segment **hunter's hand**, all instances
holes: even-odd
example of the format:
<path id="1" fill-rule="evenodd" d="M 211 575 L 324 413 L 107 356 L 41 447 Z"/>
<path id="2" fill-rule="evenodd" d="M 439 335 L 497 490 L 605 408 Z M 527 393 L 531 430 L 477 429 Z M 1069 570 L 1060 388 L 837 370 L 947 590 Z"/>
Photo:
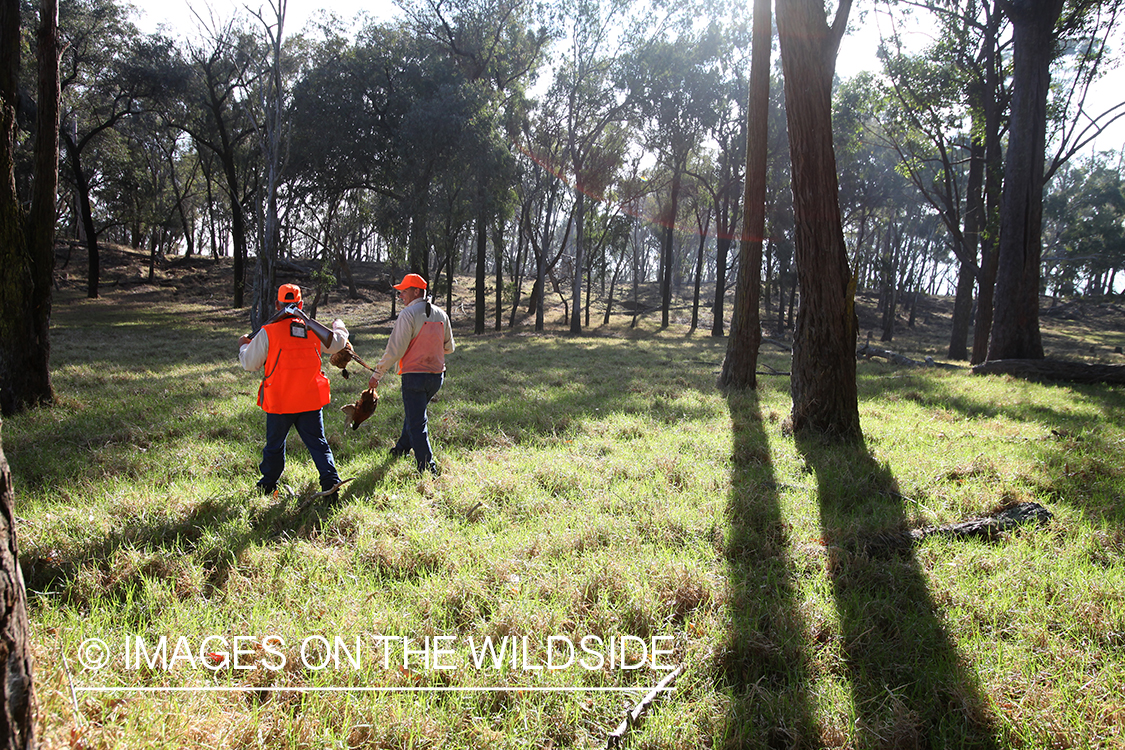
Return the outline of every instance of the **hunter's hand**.
<path id="1" fill-rule="evenodd" d="M 252 342 L 252 337 L 248 335 L 242 335 L 239 339 L 239 346 L 243 346 L 248 344 Z"/>

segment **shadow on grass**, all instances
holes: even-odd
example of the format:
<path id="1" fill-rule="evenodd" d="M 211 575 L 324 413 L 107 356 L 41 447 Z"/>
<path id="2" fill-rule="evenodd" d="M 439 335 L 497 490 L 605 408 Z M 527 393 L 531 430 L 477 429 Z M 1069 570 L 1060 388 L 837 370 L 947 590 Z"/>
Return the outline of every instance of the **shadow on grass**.
<path id="1" fill-rule="evenodd" d="M 684 363 L 709 363 L 718 356 L 719 342 L 709 339 L 655 339 L 629 340 L 610 338 L 546 336 L 534 339 L 513 337 L 466 341 L 451 358 L 440 409 L 430 423 L 441 441 L 470 449 L 501 444 L 521 444 L 567 436 L 588 419 L 604 419 L 613 415 L 633 416 L 669 425 L 715 417 L 715 404 L 706 402 L 714 392 L 714 372 Z"/>
<path id="2" fill-rule="evenodd" d="M 846 674 L 852 693 L 854 716 L 852 744 L 857 747 L 930 748 L 997 748 L 995 722 L 976 676 L 942 626 L 939 609 L 931 597 L 920 565 L 910 549 L 878 554 L 856 541 L 871 535 L 905 529 L 906 519 L 896 480 L 887 466 L 878 464 L 863 446 L 830 446 L 805 438 L 798 438 L 797 447 L 816 478 L 823 538 L 828 548 L 828 573 L 839 617 Z"/>
<path id="3" fill-rule="evenodd" d="M 860 378 L 861 397 L 870 400 L 908 400 L 928 409 L 952 411 L 968 420 L 1004 419 L 1030 426 L 1033 436 L 1017 439 L 1031 446 L 1033 459 L 1028 463 L 1039 468 L 1036 480 L 1038 500 L 1068 505 L 1091 517 L 1119 526 L 1125 526 L 1125 506 L 1119 500 L 1125 487 L 1125 475 L 1119 459 L 1122 436 L 1120 425 L 1125 424 L 1125 390 L 1109 386 L 1063 383 L 1034 384 L 1016 380 L 1010 384 L 1011 396 L 1004 399 L 989 398 L 996 390 L 984 389 L 979 394 L 971 388 L 975 379 L 983 384 L 988 376 L 974 376 L 966 383 L 961 375 L 942 376 L 924 371 L 881 378 Z M 970 440 L 975 430 L 971 426 L 964 429 Z"/>
<path id="4" fill-rule="evenodd" d="M 1015 381 L 1011 396 L 1003 400 L 996 400 L 991 389 L 973 389 L 973 381 L 985 384 L 985 378 L 997 376 L 943 375 L 920 369 L 917 373 L 894 373 L 893 377 L 860 377 L 860 400 L 873 400 L 894 397 L 915 402 L 924 407 L 949 410 L 971 419 L 1001 417 L 1019 422 L 1037 422 L 1049 427 L 1069 427 L 1088 421 L 1088 416 L 1072 409 L 1064 409 L 1045 403 L 1050 398 L 1020 398 L 1020 390 L 1027 388 L 1042 388 L 1046 394 L 1052 389 L 1065 389 L 1064 401 L 1073 407 L 1090 406 L 1103 413 L 1103 418 L 1109 420 L 1125 411 L 1125 391 L 1104 386 L 1067 383 L 1036 383 Z"/>
<path id="5" fill-rule="evenodd" d="M 808 689 L 809 682 L 804 643 L 805 626 L 800 611 L 796 574 L 789 556 L 789 527 L 782 518 L 775 476 L 756 392 L 732 392 L 727 399 L 733 423 L 732 487 L 728 508 L 730 534 L 726 552 L 731 591 L 730 630 L 722 664 L 723 691 L 730 693 L 731 709 L 722 746 L 733 748 L 810 748 L 820 746 Z"/>
<path id="6" fill-rule="evenodd" d="M 206 588 L 222 589 L 243 552 L 253 546 L 289 538 L 305 538 L 316 534 L 339 501 L 311 497 L 316 488 L 309 486 L 300 497 L 275 497 L 260 507 L 249 507 L 253 502 L 241 494 L 207 498 L 178 515 L 157 516 L 148 512 L 127 521 L 120 530 L 65 550 L 48 549 L 22 553 L 19 559 L 31 597 L 56 596 L 69 606 L 85 607 L 94 599 L 125 601 L 149 578 L 175 580 L 186 556 L 188 567 L 200 566 L 205 573 L 201 584 Z"/>

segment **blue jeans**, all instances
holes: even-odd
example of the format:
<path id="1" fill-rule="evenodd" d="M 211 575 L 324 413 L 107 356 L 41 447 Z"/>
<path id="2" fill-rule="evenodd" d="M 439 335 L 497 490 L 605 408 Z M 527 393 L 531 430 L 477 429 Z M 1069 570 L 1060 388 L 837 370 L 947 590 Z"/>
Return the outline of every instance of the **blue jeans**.
<path id="1" fill-rule="evenodd" d="M 266 441 L 260 466 L 262 477 L 258 485 L 271 490 L 275 487 L 284 469 L 286 452 L 286 438 L 291 428 L 295 426 L 299 435 L 309 452 L 319 473 L 321 490 L 325 490 L 340 482 L 332 453 L 325 436 L 321 410 L 290 414 L 266 414 Z"/>
<path id="2" fill-rule="evenodd" d="M 444 375 L 440 373 L 402 373 L 401 378 L 401 387 L 404 410 L 404 424 L 399 440 L 392 450 L 403 455 L 413 449 L 419 471 L 436 470 L 431 447 L 428 438 L 428 424 L 427 405 L 442 387 Z"/>

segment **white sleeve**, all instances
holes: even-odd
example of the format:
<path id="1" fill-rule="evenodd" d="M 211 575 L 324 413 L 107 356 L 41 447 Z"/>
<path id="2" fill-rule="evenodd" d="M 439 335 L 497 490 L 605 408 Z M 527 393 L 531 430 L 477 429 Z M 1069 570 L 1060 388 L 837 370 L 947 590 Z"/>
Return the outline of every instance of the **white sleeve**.
<path id="1" fill-rule="evenodd" d="M 383 355 L 375 367 L 375 376 L 380 379 L 404 356 L 414 336 L 412 322 L 413 314 L 408 308 L 404 308 L 395 322 Z"/>
<path id="2" fill-rule="evenodd" d="M 242 367 L 248 371 L 253 371 L 263 367 L 268 355 L 268 334 L 263 330 L 259 330 L 250 343 L 241 346 L 239 352 L 239 360 Z"/>
<path id="3" fill-rule="evenodd" d="M 342 350 L 347 345 L 349 338 L 349 333 L 344 322 L 340 319 L 335 319 L 331 327 L 332 339 L 325 349 L 329 355 L 334 354 Z"/>

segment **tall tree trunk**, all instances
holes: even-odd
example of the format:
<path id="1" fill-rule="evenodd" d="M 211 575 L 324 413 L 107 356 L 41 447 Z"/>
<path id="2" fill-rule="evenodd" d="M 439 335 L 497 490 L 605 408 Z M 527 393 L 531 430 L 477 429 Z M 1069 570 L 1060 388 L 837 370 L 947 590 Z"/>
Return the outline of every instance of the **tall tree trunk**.
<path id="1" fill-rule="evenodd" d="M 499 332 L 502 328 L 503 316 L 503 246 L 504 222 L 501 218 L 494 229 L 492 238 L 495 257 L 495 291 L 496 307 L 495 330 Z"/>
<path id="2" fill-rule="evenodd" d="M 1039 292 L 1041 269 L 1042 202 L 1046 138 L 1047 100 L 1050 83 L 1050 64 L 1053 57 L 1054 27 L 1063 7 L 1063 0 L 1010 0 L 1002 5 L 1013 26 L 1013 65 L 1011 113 L 1005 166 L 994 315 L 988 359 L 1035 359 L 1044 357 L 1039 325 Z"/>
<path id="3" fill-rule="evenodd" d="M 979 252 L 980 239 L 985 217 L 984 189 L 985 150 L 982 138 L 974 137 L 970 152 L 970 164 L 966 190 L 966 202 L 964 236 L 965 244 L 964 253 L 976 264 Z M 951 360 L 968 360 L 968 335 L 973 304 L 973 295 L 978 271 L 972 264 L 962 261 L 960 265 L 951 325 L 951 333 L 948 355 Z"/>
<path id="4" fill-rule="evenodd" d="M 678 211 L 679 198 L 681 187 L 681 161 L 677 159 L 674 165 L 668 206 L 664 221 L 662 253 L 661 301 L 662 322 L 660 327 L 667 328 L 670 324 L 670 306 L 672 292 L 671 288 L 674 269 L 674 234 Z"/>
<path id="5" fill-rule="evenodd" d="M 545 249 L 536 244 L 534 246 L 536 251 L 537 271 L 536 281 L 533 290 L 532 301 L 534 305 L 535 319 L 535 331 L 540 332 L 544 331 L 545 318 L 546 277 L 547 264 Z"/>
<path id="6" fill-rule="evenodd" d="M 35 171 L 30 216 L 24 215 L 16 188 L 14 167 L 16 114 L 20 60 L 20 3 L 16 0 L 0 0 L 0 268 L 5 269 L 0 287 L 0 411 L 7 415 L 30 405 L 50 402 L 53 398 L 48 369 L 50 304 L 57 182 L 59 94 L 57 0 L 41 0 L 40 23 L 38 31 L 38 100 L 35 147 Z M 0 747 L 4 750 L 30 750 L 35 747 L 34 724 L 34 687 L 24 584 L 19 566 L 12 480 L 0 440 L 0 674 Z"/>
<path id="7" fill-rule="evenodd" d="M 691 320 L 690 331 L 693 332 L 697 329 L 698 325 L 701 285 L 704 261 L 704 252 L 707 236 L 707 228 L 701 228 L 700 238 L 697 253 L 693 294 L 692 316 Z"/>
<path id="8" fill-rule="evenodd" d="M 581 307 L 582 275 L 582 268 L 585 261 L 586 244 L 584 223 L 585 217 L 585 204 L 582 184 L 576 182 L 575 224 L 576 222 L 574 265 L 572 283 L 572 298 L 574 314 L 570 321 L 569 332 L 577 334 L 582 332 L 582 322 L 579 315 Z M 580 176 L 580 172 L 576 167 L 575 174 Z"/>
<path id="9" fill-rule="evenodd" d="M 231 229 L 233 245 L 233 307 L 240 308 L 244 305 L 245 283 L 245 263 L 247 256 L 247 247 L 245 221 L 243 207 L 239 198 L 238 182 L 233 152 L 221 155 L 223 164 L 231 210 Z"/>
<path id="10" fill-rule="evenodd" d="M 893 340 L 898 288 L 896 282 L 897 248 L 900 240 L 893 219 L 884 236 L 883 273 L 883 291 L 881 303 L 883 312 L 881 341 L 888 342 Z"/>
<path id="11" fill-rule="evenodd" d="M 711 332 L 711 337 L 721 337 L 725 334 L 724 303 L 726 288 L 727 262 L 732 241 L 730 237 L 724 234 L 717 238 L 716 245 L 717 252 L 716 263 L 716 279 L 713 309 L 713 318 Z"/>
<path id="12" fill-rule="evenodd" d="M 49 329 L 51 312 L 57 182 L 59 90 L 57 27 L 57 0 L 41 0 L 38 33 L 38 99 L 34 154 L 34 176 L 29 214 L 25 214 L 16 187 L 14 172 L 16 113 L 18 90 L 20 23 L 19 2 L 0 0 L 0 127 L 0 268 L 4 269 L 0 277 L 0 413 L 7 414 L 54 401 L 49 369 Z"/>
<path id="13" fill-rule="evenodd" d="M 985 94 L 982 98 L 985 119 L 984 154 L 984 231 L 980 241 L 981 262 L 976 316 L 974 325 L 971 364 L 979 364 L 986 360 L 992 325 L 994 290 L 997 273 L 997 253 L 999 225 L 999 212 L 1002 189 L 1003 169 L 1003 154 L 1001 142 L 1001 104 L 994 95 L 987 93 L 999 91 L 1001 78 L 1000 61 L 995 40 L 1001 20 L 1001 13 L 991 13 L 987 27 L 991 42 L 985 52 Z"/>
<path id="14" fill-rule="evenodd" d="M 87 298 L 97 300 L 99 293 L 100 259 L 96 228 L 94 224 L 90 199 L 90 189 L 89 180 L 82 167 L 79 148 L 72 135 L 68 132 L 63 139 L 65 143 L 68 159 L 75 182 L 79 219 L 87 247 L 88 263 Z"/>
<path id="15" fill-rule="evenodd" d="M 518 235 L 515 267 L 512 274 L 513 284 L 513 303 L 510 314 L 508 328 L 514 327 L 522 298 L 522 287 L 524 280 L 524 267 L 531 229 L 529 225 L 530 204 L 526 201 L 522 208 L 521 216 L 518 227 Z"/>
<path id="16" fill-rule="evenodd" d="M 832 140 L 831 93 L 835 59 L 851 5 L 850 0 L 840 0 L 834 24 L 828 27 L 822 0 L 777 0 L 777 22 L 785 84 L 787 119 L 793 185 L 797 272 L 801 292 L 794 340 L 791 382 L 793 431 L 814 433 L 836 441 L 861 441 L 856 374 L 857 319 L 854 306 L 855 280 L 849 269 L 838 199 L 838 180 Z"/>
<path id="17" fill-rule="evenodd" d="M 4 678 L 0 685 L 0 750 L 30 750 L 35 747 L 34 726 L 34 696 L 33 669 L 30 646 L 30 630 L 27 615 L 25 586 L 18 560 L 18 550 L 14 509 L 15 501 L 11 474 L 0 443 L 0 671 Z"/>
<path id="18" fill-rule="evenodd" d="M 772 36 L 772 19 L 769 0 L 754 0 L 751 72 L 747 113 L 747 157 L 743 209 L 744 215 L 734 309 L 725 357 L 719 380 L 720 388 L 756 389 L 756 367 L 761 338 L 760 309 L 761 261 L 765 220 L 768 144 L 769 76 Z"/>
<path id="19" fill-rule="evenodd" d="M 483 208 L 479 213 L 476 223 L 476 266 L 475 315 L 474 334 L 484 334 L 486 325 L 486 287 L 487 221 Z"/>

